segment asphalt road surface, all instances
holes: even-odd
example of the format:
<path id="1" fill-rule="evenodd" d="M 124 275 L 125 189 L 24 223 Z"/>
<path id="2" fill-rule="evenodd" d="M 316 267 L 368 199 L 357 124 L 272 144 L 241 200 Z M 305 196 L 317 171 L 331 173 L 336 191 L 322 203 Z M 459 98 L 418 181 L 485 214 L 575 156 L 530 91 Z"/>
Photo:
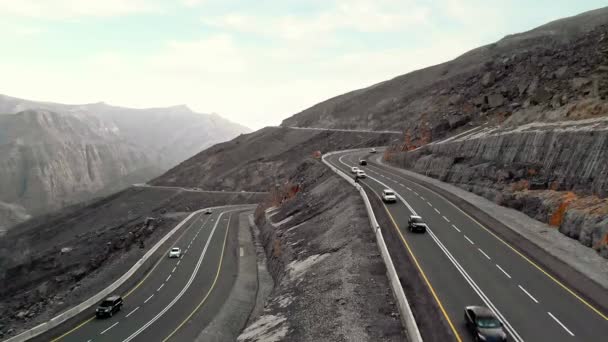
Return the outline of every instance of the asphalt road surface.
<path id="1" fill-rule="evenodd" d="M 175 243 L 167 248 L 167 253 L 140 284 L 124 295 L 124 305 L 121 311 L 108 318 L 101 319 L 91 318 L 75 329 L 55 340 L 84 342 L 91 341 L 192 341 L 215 316 L 230 293 L 237 271 L 237 253 L 231 253 L 226 249 L 236 246 L 236 234 L 238 230 L 238 217 L 244 206 L 217 209 L 210 215 L 199 214 L 195 216 L 184 226 L 186 230 Z M 168 258 L 168 250 L 173 246 L 182 248 L 181 258 Z M 95 311 L 92 307 L 91 314 Z"/>
<path id="2" fill-rule="evenodd" d="M 419 184 L 405 178 L 393 171 L 374 165 L 360 166 L 358 160 L 369 153 L 359 151 L 333 155 L 327 158 L 331 164 L 349 174 L 352 166 L 356 166 L 364 170 L 368 177 L 360 182 L 369 196 L 380 196 L 384 188 L 391 188 L 399 195 L 397 203 L 384 205 L 393 223 L 400 233 L 403 249 L 397 252 L 409 253 L 416 259 L 429 287 L 458 340 L 467 341 L 474 339 L 464 324 L 464 307 L 470 305 L 482 305 L 491 308 L 499 317 L 504 324 L 510 341 L 608 341 L 608 316 L 554 278 L 545 270 L 443 197 Z M 408 217 L 415 214 L 420 215 L 428 225 L 427 233 L 411 233 L 407 228 Z M 396 229 L 393 227 L 381 227 L 385 229 Z"/>

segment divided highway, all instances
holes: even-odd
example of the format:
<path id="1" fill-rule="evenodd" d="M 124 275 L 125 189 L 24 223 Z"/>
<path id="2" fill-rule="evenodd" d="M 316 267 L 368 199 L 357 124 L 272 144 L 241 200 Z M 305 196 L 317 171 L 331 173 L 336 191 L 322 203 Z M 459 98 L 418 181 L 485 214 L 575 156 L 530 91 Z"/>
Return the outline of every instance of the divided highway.
<path id="1" fill-rule="evenodd" d="M 214 210 L 209 216 L 202 213 L 195 216 L 177 233 L 179 237 L 172 245 L 166 247 L 167 252 L 138 285 L 122 295 L 125 301 L 121 311 L 106 319 L 96 319 L 92 317 L 65 334 L 57 337 L 51 341 L 77 341 L 81 342 L 116 341 L 192 341 L 215 316 L 230 293 L 238 268 L 237 259 L 239 254 L 227 249 L 235 247 L 239 213 L 254 208 L 250 206 L 230 206 Z M 181 248 L 182 256 L 178 258 L 168 258 L 168 250 L 173 246 Z M 90 315 L 94 314 L 94 307 Z"/>
<path id="2" fill-rule="evenodd" d="M 467 330 L 463 320 L 464 307 L 470 305 L 481 305 L 491 308 L 505 325 L 509 341 L 604 341 L 608 335 L 608 316 L 587 302 L 536 264 L 458 208 L 443 197 L 419 184 L 400 176 L 397 172 L 375 165 L 360 166 L 357 160 L 369 156 L 366 151 L 340 153 L 329 157 L 328 161 L 348 174 L 352 166 L 357 166 L 367 172 L 367 178 L 360 182 L 370 197 L 379 196 L 383 189 L 391 188 L 399 195 L 397 203 L 384 205 L 395 227 L 381 227 L 385 229 L 397 229 L 402 241 L 402 249 L 390 253 L 407 253 L 417 261 L 419 270 L 424 276 L 429 287 L 458 340 L 467 341 L 475 338 Z M 407 228 L 408 216 L 416 214 L 422 216 L 429 228 L 425 234 L 411 233 Z"/>

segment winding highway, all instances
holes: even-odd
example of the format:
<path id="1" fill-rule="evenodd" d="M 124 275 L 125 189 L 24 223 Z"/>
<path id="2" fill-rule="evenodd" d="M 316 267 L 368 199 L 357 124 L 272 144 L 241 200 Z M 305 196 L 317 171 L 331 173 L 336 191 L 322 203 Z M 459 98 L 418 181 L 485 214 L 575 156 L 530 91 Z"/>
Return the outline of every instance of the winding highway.
<path id="1" fill-rule="evenodd" d="M 398 195 L 397 203 L 384 205 L 383 209 L 393 223 L 393 227 L 383 227 L 383 229 L 397 229 L 403 249 L 391 253 L 408 253 L 415 262 L 458 341 L 467 341 L 475 338 L 467 331 L 463 318 L 464 307 L 470 305 L 483 305 L 495 312 L 504 324 L 510 341 L 605 341 L 608 337 L 608 316 L 558 280 L 536 263 L 439 194 L 377 163 L 360 166 L 357 160 L 373 156 L 372 160 L 380 158 L 380 154 L 369 155 L 367 150 L 330 155 L 327 159 L 330 163 L 350 175 L 351 166 L 356 166 L 367 172 L 367 178 L 360 182 L 370 198 L 380 196 L 383 189 L 392 188 Z M 428 225 L 427 234 L 410 233 L 406 227 L 409 215 L 420 215 Z"/>
<path id="2" fill-rule="evenodd" d="M 195 216 L 185 225 L 176 241 L 172 245 L 162 247 L 167 251 L 136 286 L 123 294 L 124 304 L 121 311 L 106 319 L 89 318 L 68 332 L 56 337 L 51 341 L 72 341 L 87 342 L 110 341 L 192 341 L 215 316 L 230 293 L 238 268 L 237 262 L 238 256 L 235 246 L 239 213 L 253 208 L 253 206 L 226 206 L 208 215 L 201 213 Z M 173 245 L 182 249 L 182 256 L 178 258 L 167 258 L 168 251 Z M 92 316 L 95 308 L 91 308 Z"/>

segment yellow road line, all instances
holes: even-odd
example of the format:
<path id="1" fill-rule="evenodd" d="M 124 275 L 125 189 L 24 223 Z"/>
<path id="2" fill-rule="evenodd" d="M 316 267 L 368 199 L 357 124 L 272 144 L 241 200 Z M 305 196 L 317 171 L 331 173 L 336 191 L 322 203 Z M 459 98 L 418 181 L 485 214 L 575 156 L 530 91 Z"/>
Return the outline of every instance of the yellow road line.
<path id="1" fill-rule="evenodd" d="M 194 315 L 205 302 L 213 290 L 215 286 L 221 272 L 222 264 L 228 233 L 230 229 L 230 223 L 233 213 L 229 217 L 226 231 L 223 244 L 217 271 L 213 282 L 207 293 L 201 301 L 187 317 L 170 333 L 167 337 L 162 340 L 162 342 L 166 342 Z"/>
<path id="2" fill-rule="evenodd" d="M 50 342 L 56 342 L 64 338 L 92 321 L 96 317 L 94 316 L 88 318 L 78 325 L 72 329 L 57 337 L 51 340 Z M 161 255 L 156 263 L 153 267 L 138 284 L 127 292 L 123 297 L 126 298 L 136 289 L 143 284 L 144 281 L 149 277 L 164 258 L 165 257 Z M 190 229 L 198 219 L 193 220 L 186 230 L 182 233 L 176 241 L 179 241 L 187 231 L 191 230 Z M 202 224 L 206 224 L 209 218 Z"/>
<path id="3" fill-rule="evenodd" d="M 601 317 L 608 321 L 608 316 L 581 297 L 573 290 L 561 282 L 548 272 L 544 270 L 541 266 L 537 264 L 500 237 L 498 236 L 488 228 L 471 216 L 442 195 L 423 185 L 419 184 L 397 174 L 392 173 L 393 175 L 424 188 L 441 198 L 452 206 L 470 219 L 487 232 L 493 236 L 502 243 L 542 273 L 577 299 Z"/>
<path id="4" fill-rule="evenodd" d="M 388 209 L 384 203 L 382 203 L 383 207 L 388 215 L 392 223 L 394 228 L 398 233 L 411 258 L 412 258 L 418 270 L 422 276 L 427 286 L 431 292 L 433 297 L 437 303 L 441 311 L 448 323 L 458 342 L 463 342 L 460 336 L 443 305 L 441 301 L 438 297 L 434 289 L 425 273 L 409 245 L 398 226 L 395 220 Z M 377 197 L 381 200 L 380 196 L 372 189 L 369 185 L 365 184 Z"/>

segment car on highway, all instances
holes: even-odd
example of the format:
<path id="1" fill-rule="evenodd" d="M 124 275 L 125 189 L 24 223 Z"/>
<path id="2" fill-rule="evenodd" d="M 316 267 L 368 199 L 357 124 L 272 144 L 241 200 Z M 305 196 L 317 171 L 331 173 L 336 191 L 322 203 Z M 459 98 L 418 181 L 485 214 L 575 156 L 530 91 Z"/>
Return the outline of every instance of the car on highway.
<path id="1" fill-rule="evenodd" d="M 114 313 L 120 311 L 123 304 L 123 300 L 121 296 L 117 295 L 112 295 L 103 300 L 97 308 L 96 311 L 96 318 L 108 317 L 112 317 Z"/>
<path id="2" fill-rule="evenodd" d="M 408 229 L 412 232 L 422 232 L 422 233 L 426 232 L 427 225 L 424 222 L 420 216 L 417 216 L 413 215 L 409 217 L 408 224 Z"/>
<path id="3" fill-rule="evenodd" d="M 179 258 L 181 256 L 181 252 L 180 248 L 176 247 L 174 247 L 170 250 L 169 254 L 169 258 Z"/>
<path id="4" fill-rule="evenodd" d="M 356 177 L 359 178 L 366 178 L 366 173 L 362 170 L 358 170 L 356 173 Z"/>
<path id="5" fill-rule="evenodd" d="M 382 193 L 382 198 L 383 202 L 388 203 L 393 203 L 397 201 L 397 198 L 395 192 L 391 189 L 384 189 Z"/>
<path id="6" fill-rule="evenodd" d="M 367 161 L 363 159 L 361 159 L 360 161 L 359 159 L 359 164 L 363 166 L 367 165 Z"/>
<path id="7" fill-rule="evenodd" d="M 204 212 L 205 215 L 208 215 L 212 214 L 212 210 L 210 209 L 206 209 Z"/>
<path id="8" fill-rule="evenodd" d="M 352 167 L 351 169 L 351 173 L 356 174 L 359 169 L 358 167 Z"/>
<path id="9" fill-rule="evenodd" d="M 373 147 L 370 151 L 370 153 L 377 153 L 377 150 L 374 148 Z"/>
<path id="10" fill-rule="evenodd" d="M 507 340 L 507 336 L 503 329 L 503 325 L 489 308 L 481 306 L 467 306 L 464 312 L 464 316 L 467 327 L 473 333 L 475 341 L 498 341 L 502 342 Z"/>

